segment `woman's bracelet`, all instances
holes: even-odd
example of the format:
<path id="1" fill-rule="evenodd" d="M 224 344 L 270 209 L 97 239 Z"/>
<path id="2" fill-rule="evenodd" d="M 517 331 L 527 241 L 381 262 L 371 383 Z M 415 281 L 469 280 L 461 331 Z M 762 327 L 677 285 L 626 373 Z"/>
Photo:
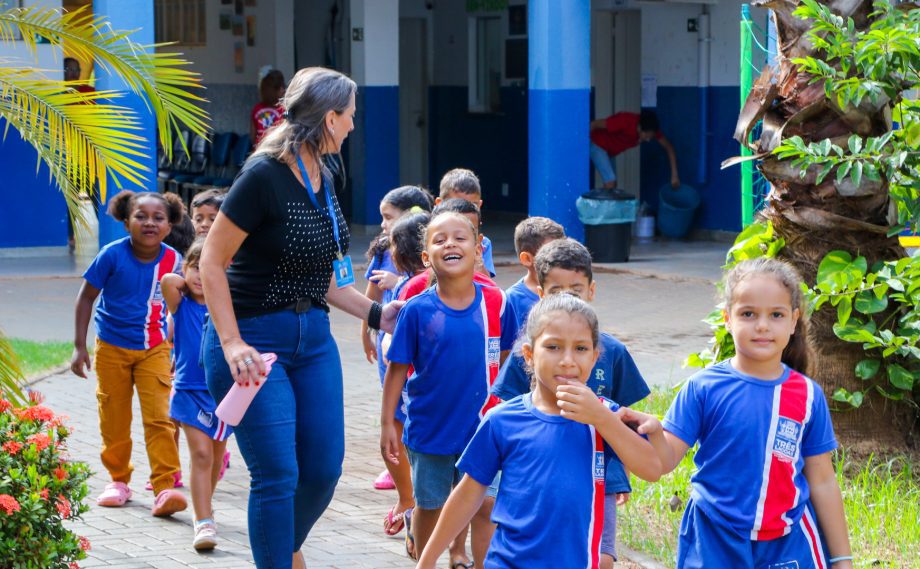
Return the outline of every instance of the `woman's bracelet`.
<path id="1" fill-rule="evenodd" d="M 832 565 L 838 562 L 843 561 L 850 561 L 854 560 L 852 555 L 847 555 L 849 556 L 840 556 L 832 558 L 829 560 L 829 564 Z"/>
<path id="2" fill-rule="evenodd" d="M 383 307 L 379 302 L 373 301 L 368 314 L 367 321 L 368 328 L 376 331 L 380 329 Z"/>

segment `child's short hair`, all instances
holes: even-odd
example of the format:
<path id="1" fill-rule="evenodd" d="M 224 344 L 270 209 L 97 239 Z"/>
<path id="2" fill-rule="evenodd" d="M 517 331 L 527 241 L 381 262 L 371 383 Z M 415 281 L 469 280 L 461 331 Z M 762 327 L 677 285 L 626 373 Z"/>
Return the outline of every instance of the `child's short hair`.
<path id="1" fill-rule="evenodd" d="M 419 273 L 425 268 L 421 258 L 421 253 L 424 248 L 423 233 L 431 218 L 428 212 L 408 214 L 402 217 L 392 226 L 389 237 L 392 257 L 394 263 L 400 272 L 412 275 Z"/>
<path id="2" fill-rule="evenodd" d="M 163 242 L 173 248 L 181 254 L 185 255 L 187 250 L 195 240 L 196 232 L 194 225 L 188 214 L 183 213 L 182 217 L 179 223 L 173 224 L 170 233 L 164 238 Z"/>
<path id="3" fill-rule="evenodd" d="M 449 193 L 454 192 L 469 195 L 476 195 L 481 196 L 481 188 L 479 180 L 475 173 L 470 170 L 462 168 L 456 168 L 445 173 L 440 182 L 439 189 L 439 196 L 443 199 L 447 197 Z"/>
<path id="4" fill-rule="evenodd" d="M 140 192 L 136 193 L 130 190 L 123 190 L 110 199 L 107 209 L 108 214 L 118 221 L 124 222 L 129 219 L 137 201 L 141 199 L 149 198 L 161 201 L 166 209 L 169 223 L 174 225 L 182 221 L 182 216 L 186 213 L 185 206 L 181 199 L 175 193 Z"/>
<path id="5" fill-rule="evenodd" d="M 435 206 L 432 212 L 432 216 L 436 216 L 442 213 L 451 212 L 463 215 L 471 214 L 475 214 L 477 219 L 477 224 L 475 228 L 477 234 L 481 225 L 481 213 L 479 207 L 475 204 L 467 200 L 460 198 L 452 198 L 446 200 Z"/>
<path id="6" fill-rule="evenodd" d="M 641 110 L 639 118 L 639 130 L 647 132 L 657 132 L 660 128 L 659 118 L 655 112 L 650 110 Z"/>
<path id="7" fill-rule="evenodd" d="M 285 86 L 285 81 L 283 73 L 277 69 L 272 69 L 259 81 L 259 89 L 260 101 L 265 105 L 274 105 L 279 102 L 278 95 L 278 91 Z"/>
<path id="8" fill-rule="evenodd" d="M 523 251 L 535 255 L 542 245 L 548 241 L 564 238 L 565 236 L 564 228 L 556 222 L 548 218 L 536 216 L 526 218 L 517 225 L 514 232 L 514 243 L 516 254 L 520 255 Z"/>
<path id="9" fill-rule="evenodd" d="M 183 267 L 197 267 L 199 264 L 205 240 L 204 235 L 195 239 L 188 248 L 184 255 L 183 262 Z"/>
<path id="10" fill-rule="evenodd" d="M 433 212 L 428 223 L 423 230 L 422 242 L 423 246 L 427 246 L 430 227 L 440 218 L 449 216 L 457 218 L 469 225 L 473 233 L 474 237 L 478 239 L 478 228 L 474 227 L 470 220 L 460 213 L 452 210 L 442 210 Z M 464 200 L 447 200 L 450 201 L 466 201 Z"/>
<path id="11" fill-rule="evenodd" d="M 552 269 L 559 268 L 584 274 L 590 283 L 593 279 L 592 262 L 591 254 L 585 246 L 571 238 L 563 238 L 548 243 L 539 249 L 535 257 L 534 264 L 539 283 L 542 287 L 548 274 Z"/>
<path id="12" fill-rule="evenodd" d="M 219 210 L 227 195 L 225 190 L 213 189 L 197 194 L 191 202 L 191 208 L 194 209 L 205 206 L 211 206 Z"/>
<path id="13" fill-rule="evenodd" d="M 805 302 L 801 286 L 802 278 L 799 272 L 793 265 L 775 258 L 761 257 L 742 261 L 726 272 L 723 279 L 723 300 L 726 311 L 730 312 L 736 287 L 746 279 L 757 276 L 768 276 L 774 278 L 789 291 L 792 310 L 799 310 L 799 317 L 793 334 L 782 355 L 782 361 L 790 367 L 806 374 L 811 351 L 807 342 L 807 328 Z"/>

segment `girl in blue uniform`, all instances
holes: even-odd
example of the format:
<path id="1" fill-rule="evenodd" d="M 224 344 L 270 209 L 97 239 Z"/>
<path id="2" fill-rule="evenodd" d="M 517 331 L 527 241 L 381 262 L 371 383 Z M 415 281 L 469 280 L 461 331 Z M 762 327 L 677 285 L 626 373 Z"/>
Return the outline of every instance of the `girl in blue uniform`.
<path id="1" fill-rule="evenodd" d="M 585 385 L 599 355 L 599 334 L 596 314 L 588 304 L 566 293 L 545 297 L 533 307 L 524 330 L 522 352 L 533 377 L 533 390 L 496 408 L 487 415 L 457 463 L 465 475 L 450 497 L 417 567 L 431 569 L 454 535 L 478 509 L 496 472 L 503 472 L 492 516 L 497 526 L 484 563 L 485 568 L 512 568 L 599 567 L 604 514 L 605 467 L 614 452 L 635 475 L 650 481 L 658 480 L 662 466 L 651 446 L 622 422 L 618 404 L 598 397 Z"/>
<path id="2" fill-rule="evenodd" d="M 176 369 L 170 406 L 170 417 L 181 425 L 186 437 L 191 457 L 190 483 L 193 507 L 195 514 L 193 547 L 197 550 L 211 550 L 217 546 L 217 532 L 213 517 L 211 502 L 221 469 L 227 441 L 233 430 L 215 415 L 216 404 L 207 389 L 203 368 L 199 364 L 200 348 L 207 311 L 198 266 L 204 241 L 200 237 L 188 248 L 182 268 L 184 276 L 173 273 L 164 276 L 161 285 L 166 306 L 174 321 L 174 342 Z"/>
<path id="3" fill-rule="evenodd" d="M 675 399 L 662 425 L 654 418 L 631 411 L 627 415 L 641 423 L 638 431 L 650 434 L 667 473 L 674 469 L 691 446 L 700 442 L 694 460 L 697 470 L 692 479 L 692 492 L 681 524 L 677 565 L 680 569 L 719 567 L 770 569 L 850 569 L 852 561 L 842 500 L 830 454 L 837 447 L 824 394 L 816 383 L 796 370 L 806 369 L 807 353 L 802 306 L 801 280 L 793 267 L 778 260 L 763 258 L 740 263 L 726 275 L 724 317 L 735 344 L 736 356 L 691 376 Z"/>

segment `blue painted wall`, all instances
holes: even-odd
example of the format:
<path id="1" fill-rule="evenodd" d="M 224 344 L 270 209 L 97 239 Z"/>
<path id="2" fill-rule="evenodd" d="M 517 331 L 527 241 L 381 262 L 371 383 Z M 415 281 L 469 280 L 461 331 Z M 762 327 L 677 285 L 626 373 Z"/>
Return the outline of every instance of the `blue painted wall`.
<path id="1" fill-rule="evenodd" d="M 440 176 L 449 169 L 462 166 L 474 170 L 480 177 L 483 187 L 484 211 L 528 212 L 528 189 L 527 90 L 507 86 L 502 89 L 502 113 L 478 115 L 467 113 L 467 88 L 463 86 L 434 86 L 429 89 L 430 103 L 430 185 L 436 192 Z M 703 200 L 693 226 L 704 229 L 740 231 L 740 168 L 735 167 L 722 171 L 719 164 L 725 159 L 737 155 L 739 146 L 731 137 L 739 110 L 738 87 L 710 87 L 707 91 L 710 103 L 705 184 L 699 178 L 699 97 L 703 91 L 695 87 L 659 87 L 657 111 L 664 131 L 675 147 L 682 181 L 700 190 Z M 659 144 L 651 142 L 643 145 L 641 151 L 641 199 L 657 210 L 659 188 L 670 181 L 668 158 Z M 509 183 L 509 197 L 501 197 L 501 182 Z"/>
<path id="2" fill-rule="evenodd" d="M 487 217 L 489 211 L 526 212 L 528 204 L 528 185 L 527 90 L 519 87 L 505 87 L 501 89 L 501 112 L 494 114 L 468 113 L 468 91 L 466 86 L 431 86 L 429 90 L 429 186 L 436 194 L 441 176 L 450 169 L 460 167 L 471 169 L 479 176 L 483 192 L 483 208 Z M 501 183 L 509 184 L 508 197 L 501 196 Z"/>
<path id="3" fill-rule="evenodd" d="M 49 169 L 43 164 L 36 172 L 37 154 L 33 147 L 23 140 L 17 131 L 11 128 L 4 140 L 0 140 L 0 172 L 4 172 L 0 180 L 0 248 L 44 247 L 49 246 L 67 246 L 67 212 L 64 198 L 56 184 L 49 181 Z M 5 121 L 0 121 L 0 133 L 6 128 Z"/>
<path id="4" fill-rule="evenodd" d="M 356 98 L 357 111 L 355 129 L 349 137 L 349 159 L 346 163 L 350 171 L 349 185 L 352 190 L 344 192 L 350 195 L 349 206 L 352 220 L 357 223 L 371 225 L 380 223 L 379 204 L 385 193 L 399 186 L 399 90 L 397 86 L 359 86 Z"/>
<path id="5" fill-rule="evenodd" d="M 694 227 L 703 229 L 737 231 L 741 230 L 740 215 L 740 167 L 719 170 L 722 161 L 739 153 L 739 146 L 731 137 L 740 111 L 738 87 L 710 87 L 705 91 L 695 87 L 658 87 L 657 111 L 663 131 L 675 147 L 681 181 L 694 187 L 701 192 L 702 204 L 695 217 Z M 657 211 L 658 199 L 657 192 L 661 186 L 670 183 L 670 170 L 666 154 L 657 142 L 643 144 L 641 155 L 641 199 Z M 709 98 L 709 123 L 705 139 L 708 146 L 708 156 L 706 160 L 705 180 L 700 180 L 698 163 L 700 156 L 700 126 L 699 97 L 706 92 Z"/>

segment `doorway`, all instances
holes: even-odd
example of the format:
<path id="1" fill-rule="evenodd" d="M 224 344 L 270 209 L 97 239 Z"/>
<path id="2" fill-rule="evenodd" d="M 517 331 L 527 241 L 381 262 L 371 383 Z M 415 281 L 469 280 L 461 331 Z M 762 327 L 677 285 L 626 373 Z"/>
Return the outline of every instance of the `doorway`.
<path id="1" fill-rule="evenodd" d="M 401 185 L 428 185 L 428 123 L 427 95 L 429 80 L 428 76 L 427 45 L 427 22 L 425 18 L 401 18 L 399 25 L 399 175 Z"/>
<path id="2" fill-rule="evenodd" d="M 594 119 L 600 119 L 617 112 L 627 111 L 638 113 L 641 109 L 641 12 L 636 10 L 621 11 L 596 11 L 592 12 L 591 49 L 592 73 L 595 101 Z M 640 186 L 640 170 L 639 147 L 625 151 L 615 158 L 618 178 L 618 188 L 628 191 L 638 197 Z M 595 171 L 593 181 L 596 188 L 603 184 Z"/>

